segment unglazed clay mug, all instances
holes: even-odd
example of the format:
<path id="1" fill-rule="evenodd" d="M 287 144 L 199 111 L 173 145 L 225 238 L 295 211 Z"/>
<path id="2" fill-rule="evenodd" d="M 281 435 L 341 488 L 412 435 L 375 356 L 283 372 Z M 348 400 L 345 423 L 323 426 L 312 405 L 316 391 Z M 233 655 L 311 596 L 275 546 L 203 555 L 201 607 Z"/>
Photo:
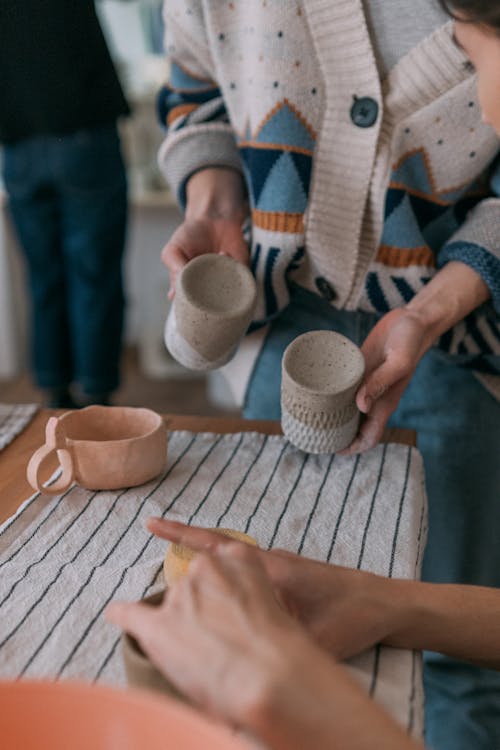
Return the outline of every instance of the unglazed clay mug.
<path id="1" fill-rule="evenodd" d="M 365 363 L 361 350 L 347 338 L 333 331 L 313 331 L 301 335 L 292 341 L 285 351 L 282 360 L 281 409 L 281 423 L 284 435 L 298 448 L 312 454 L 332 453 L 346 448 L 353 440 L 358 430 L 360 414 L 355 402 L 355 396 L 364 375 Z"/>
<path id="2" fill-rule="evenodd" d="M 183 697 L 173 684 L 162 674 L 150 660 L 134 637 L 124 632 L 121 639 L 122 654 L 127 681 L 130 687 L 152 690 L 158 692 L 182 699 Z M 141 603 L 149 606 L 158 607 L 166 594 L 166 589 L 143 599 Z"/>
<path id="3" fill-rule="evenodd" d="M 252 319 L 257 297 L 255 280 L 249 268 L 227 256 L 209 253 L 192 259 L 182 270 L 177 279 L 174 301 L 167 319 L 165 330 L 165 344 L 172 355 L 181 365 L 194 370 L 207 371 L 220 367 L 232 358 Z"/>
<path id="4" fill-rule="evenodd" d="M 65 491 L 74 482 L 87 489 L 96 490 L 120 489 L 140 485 L 159 475 L 165 467 L 167 458 L 167 432 L 161 416 L 153 411 L 142 408 L 92 405 L 84 409 L 68 412 L 59 417 L 50 417 L 46 426 L 46 442 L 32 455 L 27 468 L 27 478 L 33 488 L 46 494 L 58 494 Z M 56 452 L 62 471 L 61 476 L 49 486 L 44 486 L 41 479 L 41 472 L 45 463 Z"/>

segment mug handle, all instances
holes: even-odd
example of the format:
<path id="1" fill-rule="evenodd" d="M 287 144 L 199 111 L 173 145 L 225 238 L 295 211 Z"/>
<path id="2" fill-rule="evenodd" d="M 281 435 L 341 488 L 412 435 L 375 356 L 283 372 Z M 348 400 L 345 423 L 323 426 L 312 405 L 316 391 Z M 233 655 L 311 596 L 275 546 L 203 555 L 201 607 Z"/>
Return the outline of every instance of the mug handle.
<path id="1" fill-rule="evenodd" d="M 44 494 L 56 495 L 68 489 L 74 480 L 74 470 L 72 457 L 70 452 L 66 447 L 66 438 L 64 426 L 57 417 L 50 417 L 46 426 L 46 442 L 34 452 L 27 466 L 27 479 L 31 486 Z M 40 478 L 40 472 L 46 461 L 56 451 L 58 460 L 63 472 L 58 480 L 49 486 L 44 486 Z"/>

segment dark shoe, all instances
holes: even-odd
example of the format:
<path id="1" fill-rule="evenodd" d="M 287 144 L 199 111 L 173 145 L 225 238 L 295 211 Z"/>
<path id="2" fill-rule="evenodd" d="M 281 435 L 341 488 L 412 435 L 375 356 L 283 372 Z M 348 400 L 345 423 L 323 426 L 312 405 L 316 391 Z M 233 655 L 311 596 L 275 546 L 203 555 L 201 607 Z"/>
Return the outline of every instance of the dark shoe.
<path id="1" fill-rule="evenodd" d="M 77 408 L 84 408 L 91 405 L 99 405 L 106 406 L 110 405 L 111 399 L 111 393 L 93 394 L 79 393 L 77 397 Z"/>
<path id="2" fill-rule="evenodd" d="M 68 388 L 64 388 L 47 389 L 44 401 L 44 407 L 52 409 L 74 409 L 78 407 L 71 394 Z"/>

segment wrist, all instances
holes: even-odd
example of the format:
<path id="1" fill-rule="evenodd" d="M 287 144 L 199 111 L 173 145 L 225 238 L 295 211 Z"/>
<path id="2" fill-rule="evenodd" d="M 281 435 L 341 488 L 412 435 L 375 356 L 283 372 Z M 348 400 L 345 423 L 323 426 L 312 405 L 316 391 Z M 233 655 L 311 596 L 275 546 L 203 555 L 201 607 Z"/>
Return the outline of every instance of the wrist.
<path id="1" fill-rule="evenodd" d="M 420 637 L 425 631 L 425 626 L 428 622 L 430 613 L 429 604 L 426 598 L 427 585 L 418 581 L 411 581 L 399 579 L 391 579 L 392 588 L 389 604 L 387 637 L 383 639 L 382 644 L 396 648 L 417 649 L 422 648 L 422 642 Z"/>
<path id="2" fill-rule="evenodd" d="M 425 346 L 424 351 L 434 343 L 436 339 L 488 299 L 490 293 L 486 284 L 476 271 L 463 263 L 456 261 L 449 261 L 431 280 L 422 290 L 411 299 L 404 309 L 421 327 L 424 334 Z"/>
<path id="3" fill-rule="evenodd" d="M 266 674 L 261 670 L 262 679 L 258 690 L 254 692 L 252 701 L 248 703 L 240 717 L 241 725 L 261 741 L 275 750 L 293 750 L 303 748 L 314 735 L 317 749 L 331 746 L 329 705 L 333 662 L 327 655 L 321 652 L 299 633 L 283 633 L 280 639 L 279 655 L 277 659 L 270 660 Z M 311 684 L 311 674 L 315 675 Z"/>
<path id="4" fill-rule="evenodd" d="M 241 224 L 247 213 L 246 191 L 242 175 L 233 168 L 211 167 L 199 171 L 192 175 L 187 184 L 186 189 L 187 202 L 186 207 L 186 219 L 191 220 L 207 219 L 232 221 Z"/>
<path id="5" fill-rule="evenodd" d="M 419 345 L 418 358 L 421 358 L 435 343 L 441 334 L 451 326 L 449 325 L 443 328 L 443 308 L 439 302 L 435 305 L 430 303 L 424 304 L 417 301 L 413 304 L 414 299 L 403 308 L 406 319 L 413 325 L 412 330 L 420 332 L 414 336 L 414 341 L 418 341 Z"/>

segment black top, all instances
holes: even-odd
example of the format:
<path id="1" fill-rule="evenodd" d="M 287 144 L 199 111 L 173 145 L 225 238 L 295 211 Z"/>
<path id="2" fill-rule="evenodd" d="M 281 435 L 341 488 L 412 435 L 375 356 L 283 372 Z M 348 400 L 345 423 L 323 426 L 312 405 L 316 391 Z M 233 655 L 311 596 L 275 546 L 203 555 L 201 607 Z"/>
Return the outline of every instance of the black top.
<path id="1" fill-rule="evenodd" d="M 89 127 L 102 125 L 115 121 L 118 116 L 128 113 L 129 109 L 112 62 L 96 13 L 93 0 L 0 0 L 0 141 L 11 142 L 39 134 L 65 134 Z"/>

